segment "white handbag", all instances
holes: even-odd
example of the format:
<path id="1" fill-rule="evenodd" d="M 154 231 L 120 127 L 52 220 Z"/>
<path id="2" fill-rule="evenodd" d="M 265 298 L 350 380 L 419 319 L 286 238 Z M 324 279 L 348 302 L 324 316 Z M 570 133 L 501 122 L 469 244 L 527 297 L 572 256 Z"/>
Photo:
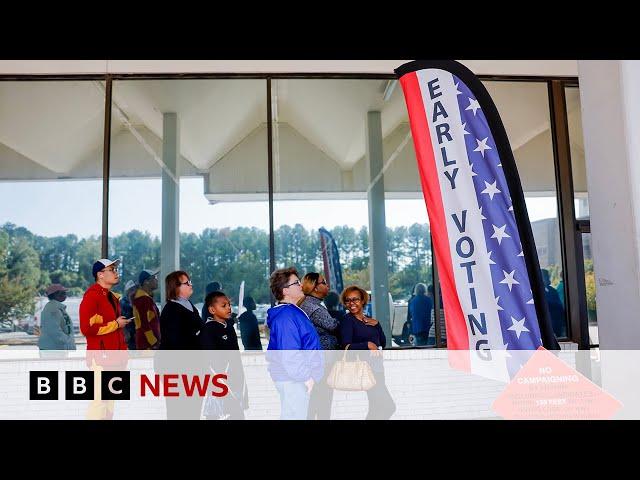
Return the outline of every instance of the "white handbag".
<path id="1" fill-rule="evenodd" d="M 372 369 L 367 361 L 363 361 L 358 358 L 354 361 L 347 361 L 346 357 L 349 345 L 346 347 L 343 358 L 335 363 L 327 378 L 327 384 L 332 388 L 336 390 L 351 391 L 365 391 L 370 389 L 375 386 L 376 382 Z"/>

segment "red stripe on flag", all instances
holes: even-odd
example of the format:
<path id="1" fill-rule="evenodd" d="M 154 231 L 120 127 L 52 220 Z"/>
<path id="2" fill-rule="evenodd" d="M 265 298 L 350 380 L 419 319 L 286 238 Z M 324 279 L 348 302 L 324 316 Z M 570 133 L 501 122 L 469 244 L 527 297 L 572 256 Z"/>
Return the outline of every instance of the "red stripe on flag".
<path id="1" fill-rule="evenodd" d="M 400 80 L 407 105 L 411 129 L 423 191 L 429 217 L 441 288 L 445 312 L 445 318 L 447 333 L 447 348 L 455 350 L 469 350 L 468 332 L 456 288 L 442 196 L 428 121 L 418 80 L 417 73 L 405 74 Z"/>

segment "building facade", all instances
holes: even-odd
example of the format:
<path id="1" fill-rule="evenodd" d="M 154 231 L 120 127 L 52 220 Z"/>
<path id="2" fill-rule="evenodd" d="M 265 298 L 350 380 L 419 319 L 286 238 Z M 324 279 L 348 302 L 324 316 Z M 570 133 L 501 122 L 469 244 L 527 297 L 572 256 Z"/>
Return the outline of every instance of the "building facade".
<path id="1" fill-rule="evenodd" d="M 392 70 L 406 61 L 4 61 L 0 62 L 0 234 L 0 280 L 20 286 L 3 294 L 0 321 L 17 324 L 37 315 L 34 299 L 49 283 L 64 283 L 77 297 L 91 281 L 90 265 L 97 257 L 121 258 L 121 286 L 145 268 L 161 268 L 160 279 L 176 268 L 188 271 L 194 282 L 194 303 L 202 302 L 206 283 L 218 281 L 236 304 L 243 281 L 245 295 L 255 298 L 259 320 L 270 301 L 267 276 L 276 268 L 294 264 L 301 273 L 323 270 L 317 229 L 327 227 L 338 245 L 345 284 L 356 283 L 373 291 L 375 300 L 391 295 L 391 302 L 374 301 L 374 314 L 400 346 L 407 302 L 417 282 L 433 286 L 436 317 L 442 317 L 437 273 L 404 100 Z M 637 259 L 619 267 L 608 233 L 622 219 L 602 183 L 611 173 L 604 166 L 617 165 L 631 179 L 639 173 L 631 159 L 638 151 L 628 128 L 638 119 L 627 110 L 637 66 L 621 62 L 533 61 L 461 61 L 482 78 L 500 112 L 516 159 L 542 268 L 549 272 L 550 287 L 560 299 L 567 330 L 558 337 L 585 349 L 608 337 L 607 349 L 640 344 L 639 334 L 620 335 L 617 309 L 611 310 L 619 278 L 637 277 L 626 293 L 638 301 L 638 238 L 632 221 L 621 244 Z M 599 141 L 601 124 L 602 68 L 618 72 L 618 102 L 609 102 L 608 130 L 614 119 L 627 127 L 614 132 L 630 145 L 611 160 Z M 634 212 L 635 187 L 632 182 L 617 190 L 618 200 Z M 436 347 L 446 345 L 440 322 L 435 322 Z M 624 328 L 635 329 L 630 319 Z"/>

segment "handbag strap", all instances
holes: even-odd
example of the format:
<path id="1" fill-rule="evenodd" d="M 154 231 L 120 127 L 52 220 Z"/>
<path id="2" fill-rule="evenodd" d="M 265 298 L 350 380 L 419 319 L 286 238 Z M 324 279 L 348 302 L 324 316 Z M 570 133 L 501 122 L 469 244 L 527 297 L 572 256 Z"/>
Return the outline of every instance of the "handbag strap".
<path id="1" fill-rule="evenodd" d="M 345 362 L 346 360 L 347 351 L 350 345 L 349 343 L 345 348 L 345 351 L 343 355 L 342 361 Z"/>

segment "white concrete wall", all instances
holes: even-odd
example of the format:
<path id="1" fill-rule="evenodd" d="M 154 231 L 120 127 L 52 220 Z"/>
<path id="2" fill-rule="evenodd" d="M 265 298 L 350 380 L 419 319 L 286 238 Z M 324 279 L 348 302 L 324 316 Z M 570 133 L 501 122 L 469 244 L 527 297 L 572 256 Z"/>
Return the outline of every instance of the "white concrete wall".
<path id="1" fill-rule="evenodd" d="M 579 61 L 579 75 L 587 180 L 589 196 L 596 291 L 600 347 L 604 349 L 640 349 L 640 241 L 638 229 L 640 222 L 640 140 L 637 135 L 640 128 L 640 61 Z"/>

